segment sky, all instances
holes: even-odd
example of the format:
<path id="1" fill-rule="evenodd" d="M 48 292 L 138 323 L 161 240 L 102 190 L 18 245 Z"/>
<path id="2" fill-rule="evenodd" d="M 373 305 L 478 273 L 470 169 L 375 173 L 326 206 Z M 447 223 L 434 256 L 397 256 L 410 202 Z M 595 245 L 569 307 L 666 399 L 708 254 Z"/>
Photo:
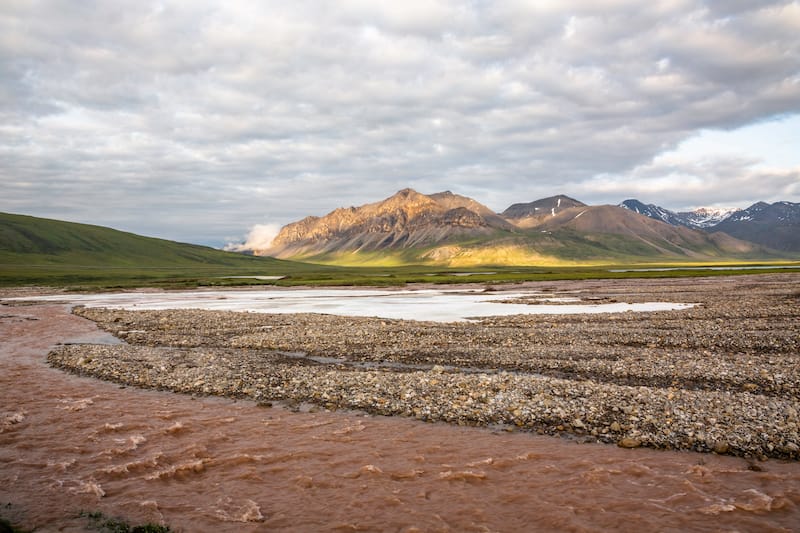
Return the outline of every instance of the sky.
<path id="1" fill-rule="evenodd" d="M 616 204 L 630 197 L 678 211 L 702 206 L 746 207 L 757 201 L 800 201 L 800 2 L 732 0 L 555 0 L 494 2 L 486 0 L 186 1 L 3 0 L 0 4 L 0 211 L 103 225 L 146 235 L 215 246 L 243 241 L 250 231 L 266 232 L 309 215 L 321 216 L 336 208 L 378 201 L 407 186 L 426 194 L 450 189 L 500 211 L 512 204 L 564 193 L 589 204 Z"/>

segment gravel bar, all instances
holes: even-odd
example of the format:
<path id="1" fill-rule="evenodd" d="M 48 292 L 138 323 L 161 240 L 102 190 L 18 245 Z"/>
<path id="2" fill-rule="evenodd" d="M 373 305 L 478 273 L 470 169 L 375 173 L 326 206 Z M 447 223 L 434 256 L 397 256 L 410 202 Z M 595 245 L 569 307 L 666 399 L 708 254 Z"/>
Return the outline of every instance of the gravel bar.
<path id="1" fill-rule="evenodd" d="M 421 420 L 520 429 L 630 447 L 695 450 L 759 458 L 800 459 L 800 274 L 787 274 L 654 280 L 612 280 L 551 282 L 526 285 L 555 298 L 578 298 L 585 303 L 658 301 L 695 303 L 693 308 L 677 311 L 591 315 L 522 315 L 484 318 L 471 322 L 442 323 L 306 314 L 291 315 L 199 310 L 129 311 L 76 307 L 73 312 L 98 323 L 100 327 L 127 342 L 119 345 L 63 345 L 50 352 L 47 360 L 55 367 L 128 385 L 196 394 L 249 398 L 266 405 L 276 400 L 293 405 L 310 404 L 328 409 L 356 409 L 376 414 L 410 416 Z M 520 289 L 513 286 L 486 286 L 503 300 L 503 292 Z"/>

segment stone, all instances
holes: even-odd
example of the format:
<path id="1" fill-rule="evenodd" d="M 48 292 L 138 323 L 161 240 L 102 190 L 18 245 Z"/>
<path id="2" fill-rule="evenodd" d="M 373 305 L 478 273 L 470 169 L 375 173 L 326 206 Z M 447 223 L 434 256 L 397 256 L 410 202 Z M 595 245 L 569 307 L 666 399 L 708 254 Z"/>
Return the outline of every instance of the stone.
<path id="1" fill-rule="evenodd" d="M 729 444 L 725 441 L 718 441 L 714 444 L 713 449 L 713 451 L 718 454 L 724 454 L 728 452 L 730 448 Z"/>

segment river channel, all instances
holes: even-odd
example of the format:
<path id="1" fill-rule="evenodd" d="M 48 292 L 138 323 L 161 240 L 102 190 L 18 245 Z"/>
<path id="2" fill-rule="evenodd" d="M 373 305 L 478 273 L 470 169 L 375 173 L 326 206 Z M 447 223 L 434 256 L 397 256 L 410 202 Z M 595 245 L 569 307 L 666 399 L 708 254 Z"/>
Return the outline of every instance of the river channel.
<path id="1" fill-rule="evenodd" d="M 44 358 L 52 345 L 69 342 L 114 342 L 91 322 L 70 314 L 67 304 L 0 306 L 0 516 L 30 531 L 86 531 L 87 522 L 80 511 L 98 511 L 136 523 L 160 523 L 185 532 L 258 531 L 794 531 L 800 523 L 800 465 L 796 462 L 760 461 L 710 454 L 620 448 L 493 428 L 467 428 L 349 412 L 296 412 L 277 405 L 267 408 L 248 401 L 200 397 L 124 387 L 90 378 L 74 376 L 48 367 Z"/>

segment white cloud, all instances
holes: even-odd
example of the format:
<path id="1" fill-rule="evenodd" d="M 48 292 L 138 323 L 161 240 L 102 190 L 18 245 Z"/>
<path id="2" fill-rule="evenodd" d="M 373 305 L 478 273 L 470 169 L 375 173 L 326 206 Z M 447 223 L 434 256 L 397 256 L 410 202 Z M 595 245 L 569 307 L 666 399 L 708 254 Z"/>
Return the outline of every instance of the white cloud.
<path id="1" fill-rule="evenodd" d="M 584 189 L 591 197 L 599 198 L 608 203 L 615 203 L 624 198 L 635 197 L 647 203 L 655 203 L 678 211 L 710 206 L 746 208 L 755 200 L 773 202 L 797 197 L 800 192 L 800 164 L 793 167 L 777 167 L 766 165 L 763 160 L 736 154 L 732 152 L 699 156 L 692 155 L 690 150 L 680 149 L 660 155 L 647 164 L 639 165 L 626 174 L 605 174 L 596 176 Z"/>
<path id="2" fill-rule="evenodd" d="M 630 0 L 484 3 L 452 0 L 396 2 L 299 2 L 79 3 L 48 0 L 37 3 L 0 3 L 0 178 L 3 188 L 0 209 L 98 223 L 175 239 L 222 244 L 224 236 L 264 222 L 265 211 L 278 224 L 382 198 L 405 186 L 470 194 L 501 211 L 510 203 L 563 192 L 587 201 L 612 201 L 598 184 L 611 175 L 621 198 L 649 191 L 666 194 L 664 202 L 685 201 L 667 192 L 690 172 L 710 201 L 729 196 L 735 182 L 743 203 L 786 194 L 782 199 L 798 201 L 797 189 L 782 185 L 797 165 L 770 159 L 768 143 L 743 145 L 736 153 L 763 162 L 734 165 L 726 154 L 704 147 L 718 166 L 694 164 L 703 154 L 685 158 L 678 172 L 658 158 L 701 132 L 728 131 L 800 112 L 800 2 L 658 1 L 644 4 Z"/>
<path id="3" fill-rule="evenodd" d="M 224 248 L 225 250 L 238 252 L 255 250 L 256 251 L 268 249 L 280 230 L 280 225 L 274 224 L 257 224 L 252 227 L 247 236 L 244 243 L 228 243 Z"/>

